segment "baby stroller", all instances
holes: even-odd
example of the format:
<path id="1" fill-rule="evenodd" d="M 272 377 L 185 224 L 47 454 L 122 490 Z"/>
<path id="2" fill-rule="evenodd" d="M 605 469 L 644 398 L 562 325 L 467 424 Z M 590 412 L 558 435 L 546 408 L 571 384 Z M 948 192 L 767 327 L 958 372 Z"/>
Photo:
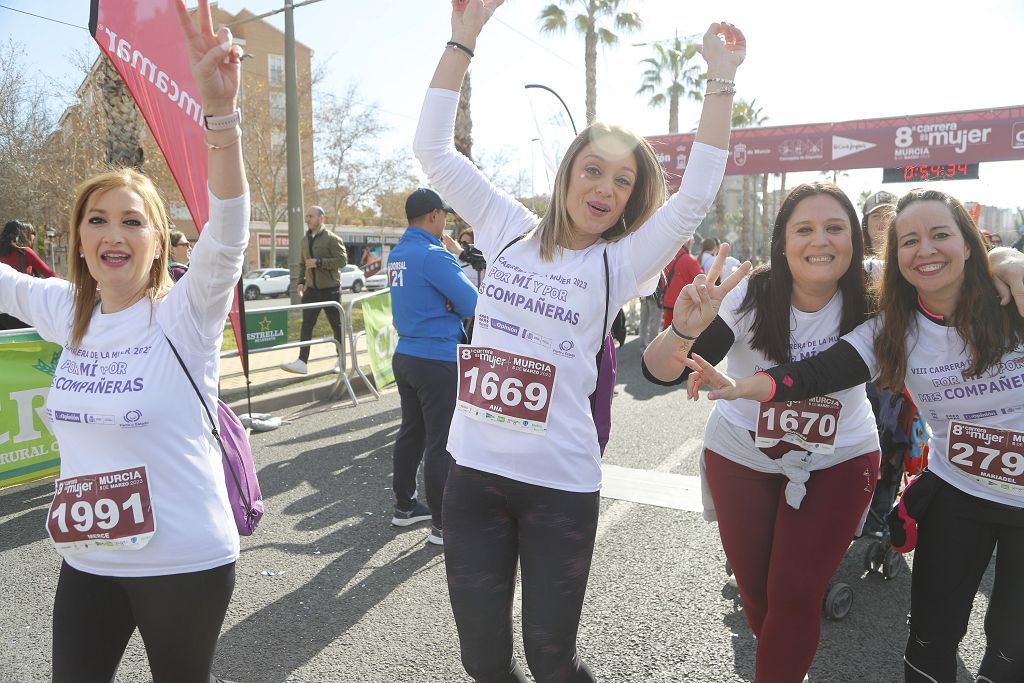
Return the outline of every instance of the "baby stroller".
<path id="1" fill-rule="evenodd" d="M 878 390 L 873 383 L 868 383 L 868 394 L 875 411 L 882 456 L 879 477 L 862 535 L 876 538 L 865 549 L 864 568 L 867 573 L 879 573 L 886 579 L 893 579 L 901 573 L 904 565 L 900 555 L 892 549 L 885 518 L 894 503 L 899 492 L 909 479 L 921 472 L 927 464 L 928 453 L 926 428 L 917 408 L 906 389 L 896 393 Z"/>

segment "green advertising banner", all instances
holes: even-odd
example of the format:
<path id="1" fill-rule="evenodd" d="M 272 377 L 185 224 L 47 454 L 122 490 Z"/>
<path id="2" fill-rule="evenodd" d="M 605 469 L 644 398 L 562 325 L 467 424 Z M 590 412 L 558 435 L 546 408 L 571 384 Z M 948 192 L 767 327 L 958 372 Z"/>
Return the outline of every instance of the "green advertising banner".
<path id="1" fill-rule="evenodd" d="M 6 332 L 0 336 L 0 344 L 4 344 L 31 341 L 41 341 L 41 339 L 35 331 L 31 329 L 24 331 L 14 331 Z"/>
<path id="2" fill-rule="evenodd" d="M 0 345 L 0 440 L 0 488 L 59 474 L 59 450 L 43 407 L 61 351 L 58 345 L 41 341 L 26 341 L 7 343 L 7 338 Z"/>
<path id="3" fill-rule="evenodd" d="M 288 311 L 279 311 L 266 313 L 258 312 L 246 312 L 246 336 L 249 349 L 257 349 L 264 348 L 287 342 L 288 334 Z"/>
<path id="4" fill-rule="evenodd" d="M 395 381 L 391 363 L 392 357 L 398 341 L 398 335 L 392 323 L 390 292 L 361 301 L 372 374 L 377 387 L 381 388 Z"/>

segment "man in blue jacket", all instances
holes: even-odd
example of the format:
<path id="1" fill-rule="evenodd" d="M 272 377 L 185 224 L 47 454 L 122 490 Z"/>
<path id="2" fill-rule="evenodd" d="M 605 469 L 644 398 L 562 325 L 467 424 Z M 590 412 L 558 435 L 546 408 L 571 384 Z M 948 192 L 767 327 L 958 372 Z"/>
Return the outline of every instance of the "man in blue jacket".
<path id="1" fill-rule="evenodd" d="M 393 453 L 393 486 L 396 502 L 392 525 L 405 526 L 430 519 L 433 525 L 427 541 L 443 545 L 441 518 L 443 490 L 452 459 L 446 448 L 450 425 L 455 408 L 458 382 L 456 356 L 457 344 L 465 342 L 462 320 L 474 316 L 477 292 L 452 254 L 442 245 L 447 213 L 452 211 L 434 190 L 419 188 L 406 199 L 406 213 L 409 225 L 402 238 L 389 255 L 387 267 L 393 320 L 399 339 L 392 363 L 401 402 L 402 420 Z M 424 463 L 426 505 L 416 499 L 416 475 L 421 459 Z"/>

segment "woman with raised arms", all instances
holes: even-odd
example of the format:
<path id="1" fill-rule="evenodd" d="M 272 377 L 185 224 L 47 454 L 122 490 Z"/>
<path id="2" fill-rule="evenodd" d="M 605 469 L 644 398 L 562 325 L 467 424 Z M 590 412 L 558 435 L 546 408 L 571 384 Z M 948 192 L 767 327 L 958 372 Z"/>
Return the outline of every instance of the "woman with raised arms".
<path id="1" fill-rule="evenodd" d="M 239 539 L 229 505 L 221 454 L 198 396 L 174 354 L 179 353 L 211 410 L 216 402 L 223 326 L 245 257 L 250 202 L 242 158 L 237 103 L 241 53 L 226 27 L 214 32 L 207 0 L 200 0 L 193 19 L 181 0 L 174 3 L 205 115 L 209 176 L 194 180 L 209 184 L 209 220 L 192 255 L 190 272 L 174 288 L 167 267 L 170 244 L 167 210 L 151 180 L 134 169 L 116 169 L 84 181 L 75 194 L 69 229 L 70 279 L 35 279 L 0 263 L 0 309 L 34 326 L 41 337 L 63 347 L 45 404 L 60 448 L 61 467 L 47 521 L 48 533 L 62 559 L 53 607 L 52 676 L 53 683 L 110 683 L 135 629 L 142 635 L 154 683 L 208 683 L 219 634 L 234 588 Z"/>
<path id="2" fill-rule="evenodd" d="M 745 55 L 745 36 L 731 24 L 713 23 L 702 40 L 709 84 L 695 141 L 679 192 L 666 202 L 665 176 L 649 143 L 624 128 L 595 123 L 582 132 L 569 147 L 557 173 L 549 211 L 541 218 L 495 187 L 453 145 L 453 129 L 460 88 L 482 28 L 502 0 L 456 0 L 451 20 L 452 31 L 423 104 L 414 150 L 431 182 L 475 231 L 475 242 L 490 266 L 481 286 L 472 346 L 459 347 L 460 388 L 447 446 L 456 461 L 448 478 L 443 502 L 443 532 L 450 597 L 458 630 L 463 666 L 478 682 L 522 682 L 528 680 L 513 655 L 511 618 L 517 566 L 521 561 L 523 638 L 529 668 L 538 683 L 596 680 L 577 653 L 576 640 L 597 529 L 601 480 L 599 441 L 588 398 L 594 392 L 598 375 L 595 358 L 618 308 L 629 299 L 652 293 L 659 273 L 704 217 L 720 186 L 727 158 L 734 76 Z"/>

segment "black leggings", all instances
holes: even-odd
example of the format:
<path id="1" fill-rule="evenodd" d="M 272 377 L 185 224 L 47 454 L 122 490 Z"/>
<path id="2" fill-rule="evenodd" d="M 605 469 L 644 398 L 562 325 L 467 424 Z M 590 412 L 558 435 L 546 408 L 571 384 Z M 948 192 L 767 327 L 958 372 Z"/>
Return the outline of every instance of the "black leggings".
<path id="1" fill-rule="evenodd" d="M 1024 681 L 1024 576 L 1024 509 L 994 503 L 966 494 L 943 481 L 918 526 L 919 536 L 914 558 L 912 582 L 910 631 L 905 654 L 905 680 L 909 683 L 953 683 L 956 679 L 958 645 L 966 632 L 974 598 L 998 542 L 994 585 L 985 619 L 987 646 L 977 679 L 981 683 L 1007 683 Z"/>
<path id="2" fill-rule="evenodd" d="M 479 683 L 523 683 L 527 681 L 514 659 L 512 641 L 512 617 L 517 561 L 521 561 L 523 638 L 527 662 L 537 683 L 592 683 L 596 680 L 580 659 L 575 642 L 595 543 L 600 500 L 599 492 L 575 493 L 528 484 L 456 465 L 449 472 L 443 503 L 445 560 L 451 602 L 459 634 L 462 662 L 468 674 Z"/>
<path id="3" fill-rule="evenodd" d="M 132 633 L 138 627 L 146 649 L 154 683 L 207 683 L 210 679 L 216 643 L 235 584 L 235 563 L 203 571 L 161 576 L 124 578 L 94 575 L 74 569 L 65 562 L 61 566 L 53 613 L 52 683 L 111 683 Z"/>

